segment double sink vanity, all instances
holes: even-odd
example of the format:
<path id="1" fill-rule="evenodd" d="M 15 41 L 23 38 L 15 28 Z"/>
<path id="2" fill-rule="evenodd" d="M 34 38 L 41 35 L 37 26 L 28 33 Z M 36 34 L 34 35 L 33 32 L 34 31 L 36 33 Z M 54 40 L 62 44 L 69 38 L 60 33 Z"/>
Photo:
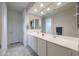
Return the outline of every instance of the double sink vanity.
<path id="1" fill-rule="evenodd" d="M 42 56 L 78 56 L 79 54 L 79 38 L 70 37 L 66 36 L 54 35 L 43 33 L 39 31 L 33 30 L 28 30 L 28 45 L 37 55 Z"/>

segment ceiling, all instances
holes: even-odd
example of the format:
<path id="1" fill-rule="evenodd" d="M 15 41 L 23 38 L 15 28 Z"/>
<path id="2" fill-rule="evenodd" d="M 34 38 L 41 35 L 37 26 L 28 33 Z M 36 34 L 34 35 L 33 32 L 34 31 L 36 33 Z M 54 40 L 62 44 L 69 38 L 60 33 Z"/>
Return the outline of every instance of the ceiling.
<path id="1" fill-rule="evenodd" d="M 7 2 L 7 5 L 9 9 L 14 10 L 20 12 L 21 12 L 25 7 L 27 11 L 34 3 L 35 2 Z"/>
<path id="2" fill-rule="evenodd" d="M 46 14 L 43 16 L 48 16 L 53 14 L 60 13 L 63 11 L 70 10 L 75 10 L 76 12 L 76 7 L 75 9 L 76 3 L 72 2 L 73 3 L 68 3 L 65 5 L 61 7 L 50 11 Z M 74 15 L 75 15 L 75 14 L 74 13 Z"/>
<path id="3" fill-rule="evenodd" d="M 25 7 L 26 9 L 27 10 L 29 14 L 33 15 L 42 16 L 46 15 L 50 13 L 51 15 L 51 13 L 55 13 L 59 11 L 65 10 L 65 9 L 69 8 L 75 4 L 68 2 L 61 2 L 61 5 L 57 5 L 58 2 L 35 2 L 37 3 L 33 2 L 7 2 L 7 4 L 8 8 L 16 11 L 22 12 Z M 48 10 L 47 12 L 47 8 L 50 8 L 49 12 Z M 39 5 L 43 4 L 42 5 L 42 6 Z M 43 14 L 40 13 L 43 12 Z M 36 8 L 36 12 L 35 10 Z"/>
<path id="4" fill-rule="evenodd" d="M 28 12 L 30 14 L 41 16 L 43 16 L 53 12 L 53 13 L 57 13 L 56 12 L 64 10 L 68 8 L 72 8 L 70 7 L 73 6 L 73 3 L 67 2 L 62 2 L 61 5 L 57 5 L 58 2 L 37 2 L 37 4 L 36 2 Z M 42 7 L 40 7 L 40 3 L 41 4 L 45 5 Z M 47 11 L 47 8 L 50 8 L 50 11 Z M 34 9 L 37 9 L 37 12 L 34 11 Z M 43 12 L 43 14 L 40 13 Z"/>

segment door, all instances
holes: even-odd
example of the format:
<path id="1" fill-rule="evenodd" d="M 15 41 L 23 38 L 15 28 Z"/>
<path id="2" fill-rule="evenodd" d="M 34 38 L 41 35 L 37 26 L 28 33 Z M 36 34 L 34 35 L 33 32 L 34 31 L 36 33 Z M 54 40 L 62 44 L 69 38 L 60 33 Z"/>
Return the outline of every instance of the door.
<path id="1" fill-rule="evenodd" d="M 11 20 L 10 19 L 9 15 L 8 17 L 8 22 L 7 20 L 8 25 L 7 23 L 8 31 L 8 43 L 13 43 L 15 39 L 14 38 L 14 23 L 13 16 Z"/>
<path id="2" fill-rule="evenodd" d="M 22 33 L 23 35 L 22 28 L 23 30 L 22 26 L 22 22 L 21 15 L 18 13 L 14 11 L 8 11 L 8 19 L 7 23 L 8 31 L 8 43 L 10 44 L 11 43 L 22 42 Z"/>

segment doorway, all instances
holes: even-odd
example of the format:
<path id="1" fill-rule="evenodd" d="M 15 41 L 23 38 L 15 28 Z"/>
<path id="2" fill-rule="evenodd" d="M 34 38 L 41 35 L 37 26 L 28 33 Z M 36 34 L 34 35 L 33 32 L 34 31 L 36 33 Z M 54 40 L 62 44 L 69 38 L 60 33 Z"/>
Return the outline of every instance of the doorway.
<path id="1" fill-rule="evenodd" d="M 17 43 L 20 42 L 18 43 L 23 43 L 23 31 L 22 28 L 23 30 L 22 26 L 23 28 L 22 23 L 23 25 L 22 21 L 22 17 L 21 13 L 17 12 L 18 11 L 8 10 L 7 17 L 8 18 L 7 21 L 7 25 L 8 29 L 7 27 L 8 33 L 8 45 Z"/>

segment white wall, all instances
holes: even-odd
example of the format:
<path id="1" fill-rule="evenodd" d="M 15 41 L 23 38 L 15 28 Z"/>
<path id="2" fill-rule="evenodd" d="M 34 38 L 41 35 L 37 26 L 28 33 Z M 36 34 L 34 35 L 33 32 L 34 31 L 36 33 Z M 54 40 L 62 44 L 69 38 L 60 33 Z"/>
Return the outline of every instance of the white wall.
<path id="1" fill-rule="evenodd" d="M 1 46 L 3 56 L 5 53 L 6 53 L 8 45 L 7 47 L 7 6 L 5 2 L 3 2 L 2 5 L 2 35 L 1 38 L 2 36 L 1 42 Z"/>
<path id="2" fill-rule="evenodd" d="M 27 29 L 28 31 L 27 27 L 29 24 L 29 15 L 26 11 L 26 9 L 24 9 L 22 14 L 23 18 L 23 43 L 26 48 L 27 44 Z"/>
<path id="3" fill-rule="evenodd" d="M 0 1 L 0 46 L 1 44 L 1 37 L 2 25 L 2 10 L 1 6 L 2 8 L 2 3 Z"/>
<path id="4" fill-rule="evenodd" d="M 7 22 L 8 26 L 8 44 L 13 43 L 19 42 L 23 42 L 23 25 L 22 27 L 23 22 L 21 13 L 11 10 L 8 9 L 8 14 L 7 12 L 8 19 L 7 17 L 8 21 L 8 24 Z"/>

